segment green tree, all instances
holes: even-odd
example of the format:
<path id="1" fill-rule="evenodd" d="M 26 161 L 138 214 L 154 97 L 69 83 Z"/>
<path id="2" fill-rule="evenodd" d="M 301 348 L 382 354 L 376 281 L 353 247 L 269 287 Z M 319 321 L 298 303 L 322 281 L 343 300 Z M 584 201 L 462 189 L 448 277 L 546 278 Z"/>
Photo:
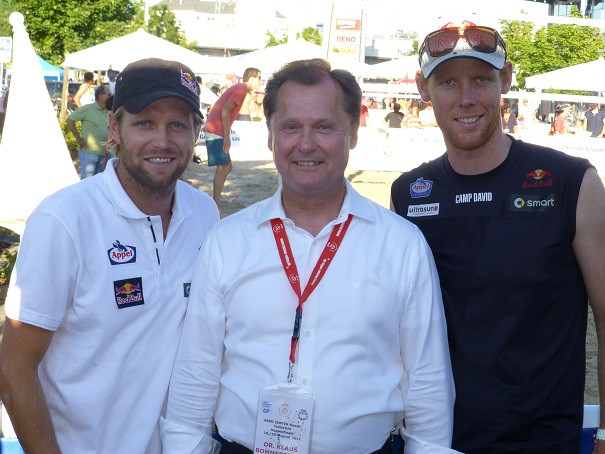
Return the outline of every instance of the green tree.
<path id="1" fill-rule="evenodd" d="M 501 29 L 502 35 L 507 45 L 507 54 L 508 58 L 513 64 L 515 70 L 517 81 L 519 85 L 525 86 L 525 78 L 529 76 L 526 71 L 528 60 L 533 53 L 532 46 L 533 46 L 532 39 L 534 26 L 533 22 L 519 21 L 501 21 L 502 28 Z"/>
<path id="2" fill-rule="evenodd" d="M 21 12 L 25 18 L 25 25 L 33 45 L 39 55 L 54 64 L 60 64 L 64 59 L 65 53 L 74 52 L 125 34 L 133 30 L 133 21 L 140 6 L 132 0 L 98 0 L 87 2 L 83 2 L 79 0 L 63 0 L 59 2 L 55 0 L 12 0 L 14 10 Z"/>
<path id="3" fill-rule="evenodd" d="M 305 40 L 314 44 L 321 46 L 322 44 L 322 35 L 317 28 L 311 27 L 306 27 L 301 33 L 297 33 L 297 39 L 301 37 Z"/>
<path id="4" fill-rule="evenodd" d="M 147 30 L 149 33 L 164 39 L 175 44 L 180 45 L 194 51 L 197 49 L 197 42 L 188 43 L 183 33 L 177 23 L 175 14 L 171 11 L 167 5 L 157 5 L 149 9 L 149 13 L 150 15 Z"/>
<path id="5" fill-rule="evenodd" d="M 322 45 L 322 35 L 319 30 L 313 27 L 307 27 L 301 31 L 303 32 L 297 32 L 296 39 L 303 39 L 314 44 L 318 45 Z M 271 47 L 286 43 L 288 39 L 287 36 L 282 36 L 280 39 L 267 30 L 266 32 L 267 40 L 264 47 Z"/>
<path id="6" fill-rule="evenodd" d="M 9 22 L 9 17 L 12 12 L 15 11 L 13 4 L 13 0 L 2 0 L 0 3 L 0 36 L 4 37 L 7 36 L 12 36 L 12 27 Z"/>
<path id="7" fill-rule="evenodd" d="M 507 44 L 508 58 L 514 65 L 516 71 L 519 88 L 525 88 L 525 79 L 530 76 L 585 62 L 596 60 L 602 54 L 603 38 L 601 32 L 597 27 L 593 27 L 563 24 L 557 24 L 546 27 L 542 27 L 533 33 L 533 26 L 532 22 L 512 21 L 501 21 L 502 27 L 502 34 Z M 574 6 L 570 9 L 572 17 L 580 17 L 578 8 Z"/>
<path id="8" fill-rule="evenodd" d="M 418 40 L 414 40 L 412 43 L 412 48 L 408 51 L 403 54 L 405 56 L 409 56 L 418 55 L 419 49 L 419 42 Z"/>
<path id="9" fill-rule="evenodd" d="M 287 38 L 286 36 L 282 36 L 282 38 L 278 38 L 269 31 L 267 30 L 265 34 L 266 34 L 267 38 L 265 45 L 266 49 L 268 47 L 273 47 L 287 42 Z"/>

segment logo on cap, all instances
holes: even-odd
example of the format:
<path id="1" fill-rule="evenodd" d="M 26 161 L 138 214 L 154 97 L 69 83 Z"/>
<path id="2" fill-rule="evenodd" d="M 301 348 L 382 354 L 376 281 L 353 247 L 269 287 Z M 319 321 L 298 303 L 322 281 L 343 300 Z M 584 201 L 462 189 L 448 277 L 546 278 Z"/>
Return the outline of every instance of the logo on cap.
<path id="1" fill-rule="evenodd" d="M 188 73 L 184 72 L 181 69 L 181 81 L 182 85 L 186 87 L 190 90 L 197 95 L 199 95 L 199 88 L 197 83 L 194 77 Z"/>

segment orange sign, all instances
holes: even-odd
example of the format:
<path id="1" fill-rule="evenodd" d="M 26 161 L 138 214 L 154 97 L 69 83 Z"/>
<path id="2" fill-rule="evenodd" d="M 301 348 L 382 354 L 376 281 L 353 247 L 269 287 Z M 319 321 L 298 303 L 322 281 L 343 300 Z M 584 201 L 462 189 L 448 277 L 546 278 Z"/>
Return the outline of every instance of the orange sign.
<path id="1" fill-rule="evenodd" d="M 361 20 L 353 19 L 336 19 L 336 30 L 361 31 Z"/>

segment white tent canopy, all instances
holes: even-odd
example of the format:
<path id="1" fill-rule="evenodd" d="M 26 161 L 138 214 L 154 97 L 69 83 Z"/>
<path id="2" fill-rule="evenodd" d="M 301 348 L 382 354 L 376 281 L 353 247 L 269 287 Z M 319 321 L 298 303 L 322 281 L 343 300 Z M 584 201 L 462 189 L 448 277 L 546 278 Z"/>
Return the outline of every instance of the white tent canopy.
<path id="1" fill-rule="evenodd" d="M 325 50 L 322 47 L 305 40 L 300 39 L 290 43 L 286 43 L 258 50 L 244 54 L 228 58 L 226 64 L 227 72 L 232 72 L 241 77 L 246 68 L 253 67 L 260 69 L 263 75 L 269 76 L 280 69 L 284 64 L 296 60 L 319 58 L 326 58 Z M 333 69 L 343 69 L 349 71 L 356 76 L 363 77 L 365 73 L 371 66 L 358 61 L 352 56 L 341 54 L 333 54 L 328 59 Z"/>
<path id="2" fill-rule="evenodd" d="M 135 32 L 67 55 L 62 65 L 65 67 L 76 68 L 94 71 L 111 69 L 120 71 L 129 63 L 146 58 L 157 58 L 178 61 L 190 67 L 195 74 L 211 73 L 225 73 L 222 63 L 228 58 L 202 56 L 198 53 L 177 45 L 139 29 Z"/>
<path id="3" fill-rule="evenodd" d="M 296 41 L 266 48 L 228 58 L 229 69 L 239 76 L 242 76 L 246 68 L 253 67 L 260 69 L 263 75 L 269 75 L 277 71 L 285 64 L 292 61 L 302 59 L 325 58 L 325 51 L 319 46 L 304 40 L 296 40 Z"/>
<path id="4" fill-rule="evenodd" d="M 599 92 L 605 91 L 605 60 L 601 58 L 597 60 L 567 67 L 526 78 L 526 87 L 540 89 L 579 90 Z"/>
<path id="5" fill-rule="evenodd" d="M 14 12 L 10 16 L 10 22 L 13 27 L 13 62 L 9 96 L 3 133 L 0 145 L 0 180 L 7 194 L 0 205 L 0 225 L 22 235 L 26 219 L 40 202 L 47 196 L 56 191 L 79 180 L 54 111 L 44 80 L 43 71 L 25 28 L 23 14 Z M 32 142 L 32 137 L 36 137 L 36 141 Z"/>

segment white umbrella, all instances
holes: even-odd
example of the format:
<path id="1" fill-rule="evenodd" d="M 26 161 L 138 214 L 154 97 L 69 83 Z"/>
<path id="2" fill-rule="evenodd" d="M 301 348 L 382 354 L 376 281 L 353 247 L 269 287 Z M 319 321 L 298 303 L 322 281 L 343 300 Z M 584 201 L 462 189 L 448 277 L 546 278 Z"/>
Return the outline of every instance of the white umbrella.
<path id="1" fill-rule="evenodd" d="M 0 225 L 10 229 L 21 235 L 25 226 L 25 220 L 44 198 L 62 188 L 78 181 L 78 176 L 70 156 L 45 84 L 43 71 L 25 28 L 23 14 L 16 12 L 11 14 L 9 19 L 13 29 L 13 63 L 9 95 L 2 140 L 0 144 L 0 180 L 7 193 L 0 204 Z M 39 143 L 33 145 L 31 137 L 36 137 Z"/>
<path id="2" fill-rule="evenodd" d="M 526 88 L 571 90 L 578 90 L 600 92 L 605 91 L 605 60 L 601 57 L 600 59 L 567 67 L 526 78 Z"/>

